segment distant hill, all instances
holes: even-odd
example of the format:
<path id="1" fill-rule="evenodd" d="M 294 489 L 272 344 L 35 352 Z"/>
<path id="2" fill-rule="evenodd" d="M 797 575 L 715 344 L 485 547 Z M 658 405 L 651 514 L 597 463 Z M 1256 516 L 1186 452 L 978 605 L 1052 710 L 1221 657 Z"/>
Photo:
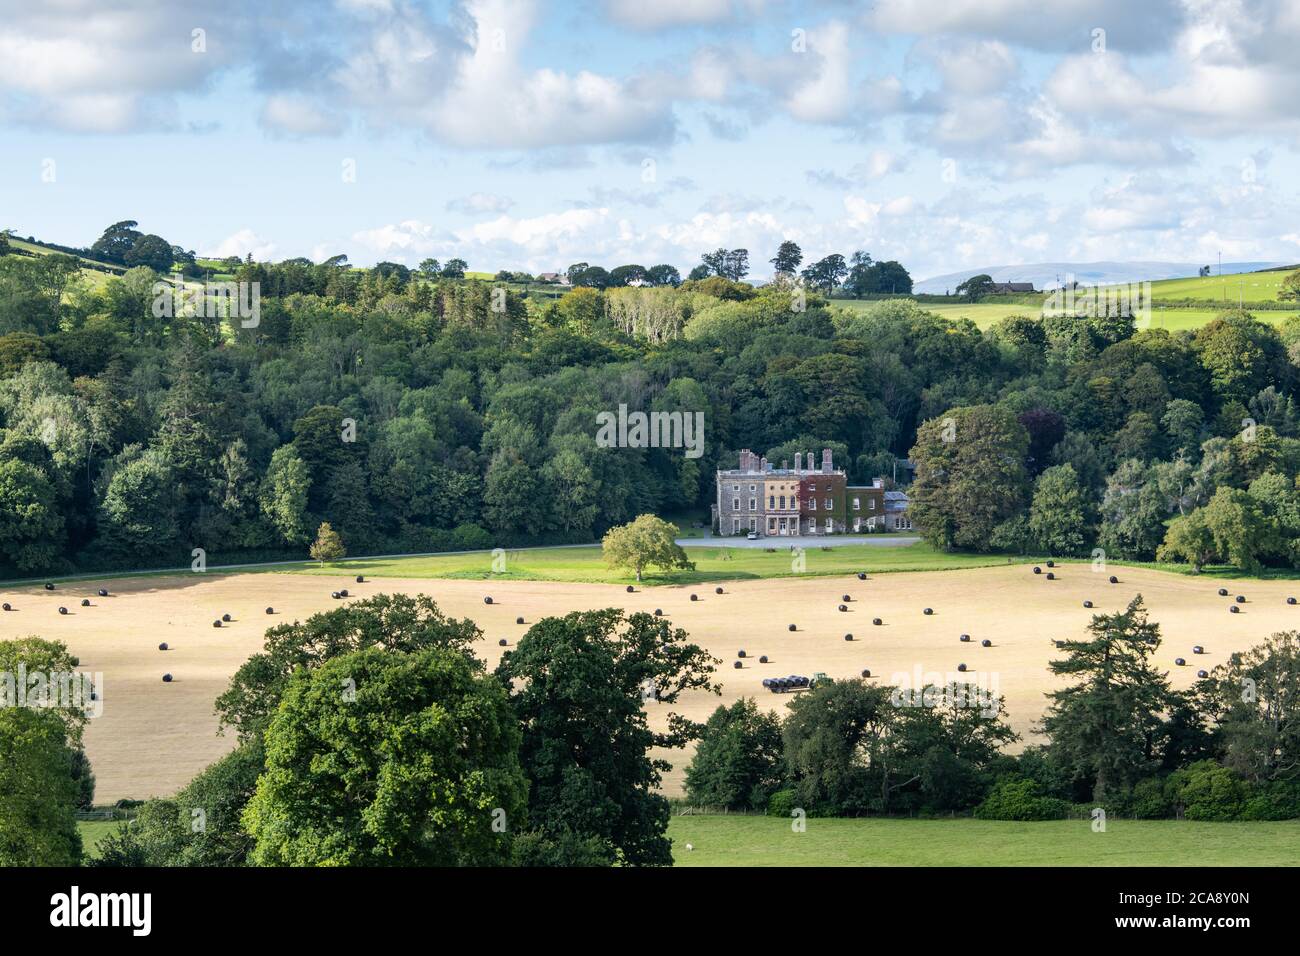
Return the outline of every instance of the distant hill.
<path id="1" fill-rule="evenodd" d="M 939 295 L 955 290 L 956 286 L 971 276 L 986 273 L 996 282 L 1032 282 L 1036 289 L 1056 288 L 1069 274 L 1082 285 L 1105 284 L 1196 277 L 1202 265 L 1211 264 L 1212 275 L 1219 275 L 1219 266 L 1214 263 L 1176 263 L 1153 261 L 1103 261 L 1086 263 L 1053 262 L 982 267 L 928 278 L 915 283 L 914 292 Z M 1222 263 L 1222 275 L 1235 274 L 1285 266 L 1286 262 L 1242 262 Z"/>

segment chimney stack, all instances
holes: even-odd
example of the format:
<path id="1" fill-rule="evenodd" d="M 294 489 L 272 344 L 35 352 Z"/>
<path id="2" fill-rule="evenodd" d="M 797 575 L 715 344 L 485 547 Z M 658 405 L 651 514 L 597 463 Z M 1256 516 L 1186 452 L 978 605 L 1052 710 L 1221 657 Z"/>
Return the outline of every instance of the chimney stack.
<path id="1" fill-rule="evenodd" d="M 796 473 L 800 472 L 802 468 L 802 452 L 796 452 L 794 469 Z"/>
<path id="2" fill-rule="evenodd" d="M 824 448 L 822 451 L 822 472 L 829 474 L 833 471 L 832 458 L 832 450 L 828 448 Z"/>
<path id="3" fill-rule="evenodd" d="M 766 457 L 761 457 L 758 467 L 758 470 L 762 472 L 766 472 L 768 467 L 768 463 Z"/>

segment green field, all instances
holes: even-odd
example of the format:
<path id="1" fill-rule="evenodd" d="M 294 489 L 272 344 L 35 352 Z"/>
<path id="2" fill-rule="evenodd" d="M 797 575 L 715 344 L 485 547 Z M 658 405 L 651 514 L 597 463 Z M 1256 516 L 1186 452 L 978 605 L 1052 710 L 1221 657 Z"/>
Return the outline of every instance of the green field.
<path id="1" fill-rule="evenodd" d="M 99 841 L 117 830 L 123 821 L 117 820 L 92 820 L 90 821 L 78 821 L 77 825 L 82 837 L 84 851 L 86 856 L 93 857 L 98 856 L 96 848 Z"/>
<path id="2" fill-rule="evenodd" d="M 1293 270 L 1275 270 L 1273 271 L 1153 281 L 1152 286 L 1152 299 L 1157 302 L 1162 301 L 1199 300 L 1224 302 L 1231 307 L 1239 301 L 1244 303 L 1261 302 L 1276 302 L 1281 283 Z"/>
<path id="3" fill-rule="evenodd" d="M 865 570 L 873 572 L 935 570 L 1001 565 L 1027 560 L 999 555 L 954 554 L 940 552 L 924 543 L 894 547 L 843 545 L 824 551 L 817 548 L 805 550 L 805 569 L 796 573 L 788 547 L 778 546 L 773 554 L 760 549 L 689 546 L 686 554 L 696 565 L 695 571 L 647 572 L 644 585 L 671 585 L 805 575 L 833 575 Z M 422 557 L 364 558 L 319 566 L 308 561 L 300 565 L 268 566 L 260 570 L 335 575 L 341 568 L 378 577 L 560 581 L 627 584 L 636 581 L 632 573 L 607 569 L 598 546 L 506 551 L 508 571 L 492 572 L 493 556 L 491 552 L 470 552 Z"/>
<path id="4" fill-rule="evenodd" d="M 1024 823 L 959 819 L 927 820 L 897 819 L 807 819 L 805 833 L 793 833 L 790 820 L 757 816 L 719 815 L 673 816 L 669 828 L 676 866 L 1292 866 L 1300 864 L 1300 820 L 1272 823 L 1199 823 L 1172 820 L 1152 821 L 1108 820 L 1105 833 L 1094 832 L 1089 819 Z"/>

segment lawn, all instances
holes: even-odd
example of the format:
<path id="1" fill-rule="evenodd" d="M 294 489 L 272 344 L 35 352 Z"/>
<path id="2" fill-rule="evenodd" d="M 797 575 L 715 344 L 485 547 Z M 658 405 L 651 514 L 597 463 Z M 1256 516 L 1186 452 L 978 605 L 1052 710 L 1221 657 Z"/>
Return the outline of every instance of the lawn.
<path id="1" fill-rule="evenodd" d="M 807 819 L 804 833 L 795 833 L 789 820 L 757 816 L 719 815 L 673 816 L 668 831 L 674 842 L 674 857 L 677 866 L 1293 866 L 1300 863 L 1300 821 L 1269 823 L 1196 823 L 1184 821 L 1109 820 L 1104 833 L 1094 832 L 1088 819 L 1024 823 L 959 819 L 923 820 L 899 819 Z"/>
<path id="2" fill-rule="evenodd" d="M 644 585 L 677 585 L 718 581 L 840 574 L 862 570 L 877 572 L 956 569 L 1022 563 L 1024 559 L 998 555 L 952 554 L 941 552 L 924 543 L 900 546 L 843 545 L 827 549 L 805 549 L 803 568 L 798 568 L 788 547 L 777 546 L 773 554 L 757 548 L 727 548 L 690 544 L 686 552 L 696 566 L 695 571 L 648 571 Z M 314 563 L 264 568 L 269 571 L 291 571 L 337 577 L 341 570 L 378 577 L 559 581 L 626 584 L 636 581 L 633 573 L 607 569 L 598 546 L 505 551 L 504 571 L 493 571 L 494 555 L 490 552 L 457 553 L 424 557 L 366 558 L 319 566 Z"/>
<path id="3" fill-rule="evenodd" d="M 121 825 L 123 821 L 119 820 L 79 820 L 77 825 L 82 837 L 84 851 L 87 857 L 98 857 L 97 845 L 100 840 L 117 830 Z"/>

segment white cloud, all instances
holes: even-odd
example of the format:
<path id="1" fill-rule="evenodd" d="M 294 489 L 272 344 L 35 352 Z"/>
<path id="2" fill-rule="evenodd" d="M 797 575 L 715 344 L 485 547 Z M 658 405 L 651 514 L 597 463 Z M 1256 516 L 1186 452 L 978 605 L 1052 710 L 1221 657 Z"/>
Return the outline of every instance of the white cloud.
<path id="1" fill-rule="evenodd" d="M 244 228 L 220 241 L 216 245 L 205 250 L 200 253 L 203 257 L 220 259 L 232 256 L 243 258 L 251 254 L 255 260 L 266 261 L 274 259 L 278 248 L 276 243 L 260 236 L 251 229 Z"/>
<path id="2" fill-rule="evenodd" d="M 482 192 L 476 192 L 447 201 L 445 206 L 446 210 L 470 214 L 493 213 L 503 213 L 515 205 L 514 201 L 506 197 Z"/>

